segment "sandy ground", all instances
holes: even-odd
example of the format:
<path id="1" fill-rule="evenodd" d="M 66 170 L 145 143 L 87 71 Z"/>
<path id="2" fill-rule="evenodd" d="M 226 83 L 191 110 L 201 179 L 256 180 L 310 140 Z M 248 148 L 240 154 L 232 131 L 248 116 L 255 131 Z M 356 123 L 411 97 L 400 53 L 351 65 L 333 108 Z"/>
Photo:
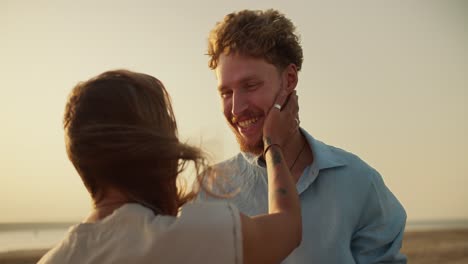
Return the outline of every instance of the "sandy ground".
<path id="1" fill-rule="evenodd" d="M 45 254 L 48 251 L 45 249 L 41 250 L 25 250 L 8 252 L 0 253 L 0 264 L 31 264 L 35 263 L 39 260 L 41 256 Z"/>
<path id="2" fill-rule="evenodd" d="M 438 264 L 442 263 L 451 264 L 468 264 L 468 229 L 463 229 L 461 230 L 455 230 L 425 231 L 414 231 L 405 233 L 402 251 L 404 253 L 408 256 L 408 263 L 413 264 Z"/>
<path id="3" fill-rule="evenodd" d="M 402 252 L 408 256 L 408 263 L 413 264 L 438 264 L 442 263 L 447 264 L 468 264 L 468 228 L 461 230 L 450 230 L 428 231 L 411 231 L 405 233 L 404 242 Z M 31 264 L 36 263 L 47 250 L 26 250 L 24 251 L 17 251 L 0 253 L 0 264 Z"/>

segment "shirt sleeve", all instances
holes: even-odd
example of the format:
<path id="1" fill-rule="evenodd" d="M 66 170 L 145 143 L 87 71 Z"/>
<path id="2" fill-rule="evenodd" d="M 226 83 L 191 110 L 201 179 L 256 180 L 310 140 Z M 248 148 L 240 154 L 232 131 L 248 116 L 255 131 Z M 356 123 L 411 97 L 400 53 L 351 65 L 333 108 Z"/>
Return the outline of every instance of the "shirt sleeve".
<path id="1" fill-rule="evenodd" d="M 240 217 L 238 209 L 234 206 L 226 202 L 197 202 L 183 206 L 179 217 L 169 226 L 162 239 L 168 250 L 173 252 L 175 248 L 179 254 L 168 254 L 169 260 L 163 263 L 211 263 L 242 264 L 242 238 Z"/>
<path id="2" fill-rule="evenodd" d="M 406 213 L 404 209 L 397 199 L 385 185 L 380 175 L 376 171 L 367 194 L 366 204 L 362 212 L 359 227 L 353 235 L 351 243 L 351 249 L 356 263 L 407 263 L 406 256 L 400 253 L 406 220 Z"/>

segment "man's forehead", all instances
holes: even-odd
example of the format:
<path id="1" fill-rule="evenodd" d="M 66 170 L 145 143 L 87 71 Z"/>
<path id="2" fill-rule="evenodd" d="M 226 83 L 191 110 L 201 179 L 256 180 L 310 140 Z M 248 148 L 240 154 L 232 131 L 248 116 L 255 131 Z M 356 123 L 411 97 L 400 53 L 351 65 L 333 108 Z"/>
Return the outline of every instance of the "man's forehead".
<path id="1" fill-rule="evenodd" d="M 265 74 L 264 70 L 273 70 L 276 68 L 274 66 L 268 63 L 263 59 L 237 55 L 221 55 L 220 60 L 218 66 L 215 70 L 218 83 L 218 86 L 223 86 L 228 85 L 232 83 L 238 83 L 261 78 Z"/>

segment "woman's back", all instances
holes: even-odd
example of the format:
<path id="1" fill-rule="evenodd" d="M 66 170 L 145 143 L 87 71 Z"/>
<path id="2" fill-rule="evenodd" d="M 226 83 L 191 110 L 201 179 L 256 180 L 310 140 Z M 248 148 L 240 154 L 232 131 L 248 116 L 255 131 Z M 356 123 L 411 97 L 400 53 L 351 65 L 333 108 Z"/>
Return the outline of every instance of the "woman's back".
<path id="1" fill-rule="evenodd" d="M 227 204 L 189 204 L 180 208 L 195 196 L 178 187 L 177 180 L 189 161 L 193 163 L 198 181 L 203 189 L 205 180 L 209 182 L 210 168 L 206 166 L 206 159 L 200 149 L 180 142 L 177 136 L 177 127 L 169 96 L 162 83 L 152 76 L 123 70 L 105 72 L 74 87 L 65 107 L 64 124 L 67 153 L 93 200 L 93 207 L 89 216 L 84 222 L 72 228 L 66 238 L 38 263 L 243 263 L 248 264 L 278 263 L 300 244 L 301 236 L 301 220 L 299 199 L 294 182 L 282 153 L 282 149 L 294 128 L 298 134 L 298 124 L 294 119 L 298 111 L 297 96 L 284 91 L 276 96 L 274 110 L 269 112 L 265 118 L 262 130 L 265 143 L 263 155 L 267 165 L 269 188 L 269 214 L 252 217 L 245 216 Z M 294 99 L 286 103 L 289 96 Z"/>
<path id="2" fill-rule="evenodd" d="M 190 203 L 183 206 L 179 217 L 160 215 L 155 215 L 152 210 L 135 203 L 129 203 L 122 206 L 107 217 L 96 223 L 83 223 L 72 227 L 63 241 L 41 259 L 40 264 L 51 263 L 78 263 L 82 264 L 101 263 L 229 263 L 235 264 L 242 263 L 242 237 L 239 213 L 235 207 L 224 202 L 215 203 Z"/>

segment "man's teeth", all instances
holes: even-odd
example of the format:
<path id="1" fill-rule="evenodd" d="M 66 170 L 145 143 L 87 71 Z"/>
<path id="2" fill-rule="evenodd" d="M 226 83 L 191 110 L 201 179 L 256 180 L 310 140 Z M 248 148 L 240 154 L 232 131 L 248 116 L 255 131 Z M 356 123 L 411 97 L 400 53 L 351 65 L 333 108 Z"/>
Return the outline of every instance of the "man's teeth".
<path id="1" fill-rule="evenodd" d="M 254 118 L 250 119 L 238 122 L 238 125 L 243 128 L 247 127 L 253 124 L 257 121 L 258 121 L 258 118 Z"/>

